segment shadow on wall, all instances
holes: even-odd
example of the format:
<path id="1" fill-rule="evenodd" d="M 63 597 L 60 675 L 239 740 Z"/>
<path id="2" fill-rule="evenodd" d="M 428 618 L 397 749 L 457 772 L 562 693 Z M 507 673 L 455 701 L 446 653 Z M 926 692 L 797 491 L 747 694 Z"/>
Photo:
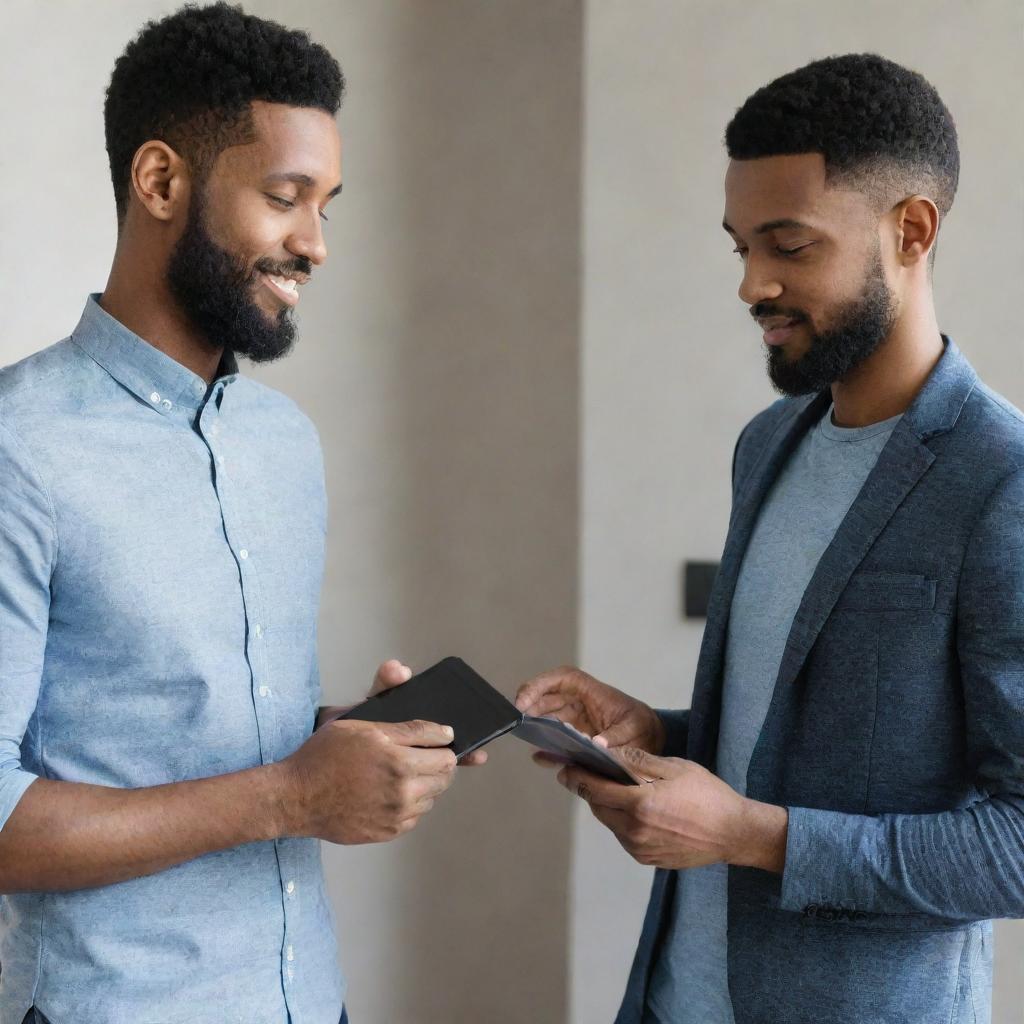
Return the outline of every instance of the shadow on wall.
<path id="1" fill-rule="evenodd" d="M 389 562 L 401 567 L 392 598 L 403 656 L 422 668 L 449 654 L 459 654 L 510 696 L 521 679 L 574 656 L 576 639 L 580 141 L 582 5 L 572 2 L 527 5 L 463 1 L 405 5 L 396 25 L 402 86 L 393 122 L 401 174 L 385 229 L 396 233 L 391 264 L 381 269 L 394 284 L 393 364 L 398 372 L 394 456 L 401 464 L 394 498 L 401 524 Z M 530 761 L 527 748 L 508 738 L 494 744 L 487 769 L 462 771 L 453 792 L 401 846 L 394 911 L 400 922 L 393 962 L 379 967 L 395 991 L 369 993 L 352 977 L 352 1016 L 372 1000 L 366 1020 L 413 1024 L 484 1021 L 490 1024 L 563 1024 L 567 1018 L 569 800 Z M 349 922 L 342 929 L 348 946 L 360 939 Z"/>

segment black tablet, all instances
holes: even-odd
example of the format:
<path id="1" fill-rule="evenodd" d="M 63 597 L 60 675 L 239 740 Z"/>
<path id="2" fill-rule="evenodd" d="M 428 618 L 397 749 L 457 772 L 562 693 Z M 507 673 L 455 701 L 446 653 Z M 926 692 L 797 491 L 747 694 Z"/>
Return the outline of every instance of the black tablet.
<path id="1" fill-rule="evenodd" d="M 458 657 L 448 657 L 402 684 L 383 691 L 342 714 L 338 718 L 393 723 L 419 719 L 451 726 L 455 735 L 451 748 L 460 759 L 471 752 L 519 725 L 523 717 L 516 707 Z"/>

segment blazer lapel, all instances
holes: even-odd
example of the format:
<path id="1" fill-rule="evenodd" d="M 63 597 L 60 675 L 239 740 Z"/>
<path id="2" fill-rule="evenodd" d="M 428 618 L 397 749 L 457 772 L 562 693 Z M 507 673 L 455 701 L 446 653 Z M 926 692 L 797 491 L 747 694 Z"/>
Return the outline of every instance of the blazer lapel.
<path id="1" fill-rule="evenodd" d="M 854 572 L 886 525 L 912 489 L 934 461 L 935 456 L 916 436 L 905 421 L 901 421 L 887 443 L 871 473 L 818 564 L 798 608 L 784 652 L 776 685 L 788 685 L 795 679 L 817 637 Z"/>

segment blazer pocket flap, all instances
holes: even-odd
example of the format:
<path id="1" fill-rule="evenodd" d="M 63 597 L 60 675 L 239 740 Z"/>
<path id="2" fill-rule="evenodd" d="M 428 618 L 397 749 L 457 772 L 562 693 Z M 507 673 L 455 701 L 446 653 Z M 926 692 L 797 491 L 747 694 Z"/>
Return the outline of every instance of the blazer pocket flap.
<path id="1" fill-rule="evenodd" d="M 835 606 L 840 610 L 859 611 L 932 609 L 935 605 L 937 583 L 925 576 L 914 574 L 862 572 L 853 574 Z"/>

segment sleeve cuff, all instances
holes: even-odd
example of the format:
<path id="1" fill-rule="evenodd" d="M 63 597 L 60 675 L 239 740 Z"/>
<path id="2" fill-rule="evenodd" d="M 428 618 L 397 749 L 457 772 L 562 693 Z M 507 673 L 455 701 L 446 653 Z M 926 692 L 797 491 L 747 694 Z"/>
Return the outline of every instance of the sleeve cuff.
<path id="1" fill-rule="evenodd" d="M 8 820 L 27 789 L 39 776 L 18 768 L 0 777 L 0 831 L 4 828 Z"/>
<path id="2" fill-rule="evenodd" d="M 672 710 L 656 709 L 656 713 L 661 721 L 665 731 L 665 744 L 660 756 L 669 757 L 686 757 L 689 716 L 689 710 Z"/>
<path id="3" fill-rule="evenodd" d="M 832 811 L 790 807 L 787 837 L 786 861 L 783 874 L 779 909 L 804 913 L 809 907 L 825 905 L 856 906 L 858 899 L 865 900 L 867 893 L 850 891 L 851 867 L 861 862 L 858 852 L 860 825 L 865 819 Z"/>

